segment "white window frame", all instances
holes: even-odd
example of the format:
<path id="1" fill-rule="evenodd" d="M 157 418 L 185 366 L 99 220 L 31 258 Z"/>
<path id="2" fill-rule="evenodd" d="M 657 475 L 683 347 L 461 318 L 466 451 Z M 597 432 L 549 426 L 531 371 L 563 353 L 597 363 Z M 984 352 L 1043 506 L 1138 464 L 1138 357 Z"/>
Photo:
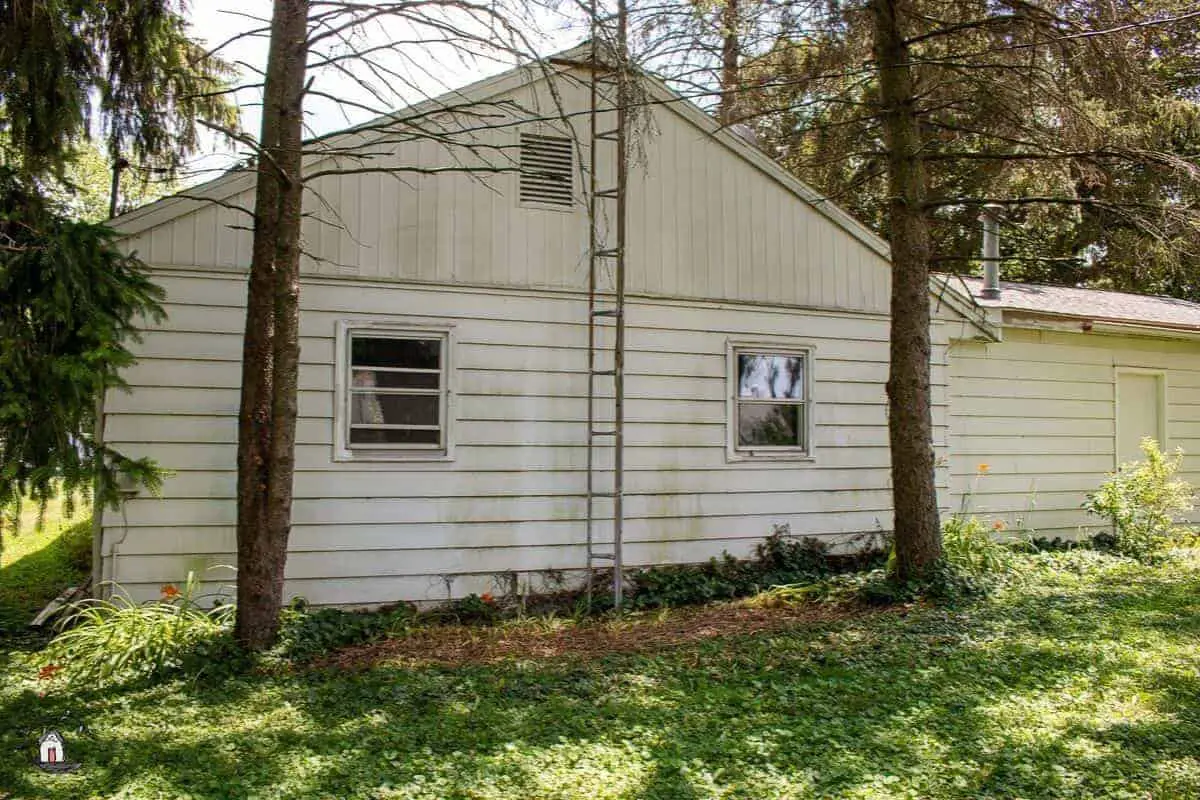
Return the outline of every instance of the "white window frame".
<path id="1" fill-rule="evenodd" d="M 726 350 L 727 460 L 731 462 L 767 461 L 816 462 L 814 411 L 816 403 L 813 395 L 816 347 L 810 343 L 793 340 L 769 340 L 728 340 Z M 775 446 L 745 447 L 738 444 L 738 404 L 745 401 L 738 398 L 739 375 L 738 356 L 742 354 L 796 356 L 804 359 L 805 399 L 799 404 L 804 406 L 803 421 L 805 447 Z"/>
<path id="2" fill-rule="evenodd" d="M 456 376 L 455 367 L 456 344 L 454 326 L 390 321 L 358 320 L 342 320 L 337 323 L 335 342 L 335 406 L 333 414 L 334 436 L 333 461 L 452 461 L 454 456 Z M 350 444 L 352 380 L 351 346 L 355 336 L 400 339 L 441 339 L 440 414 L 441 441 L 436 444 Z"/>

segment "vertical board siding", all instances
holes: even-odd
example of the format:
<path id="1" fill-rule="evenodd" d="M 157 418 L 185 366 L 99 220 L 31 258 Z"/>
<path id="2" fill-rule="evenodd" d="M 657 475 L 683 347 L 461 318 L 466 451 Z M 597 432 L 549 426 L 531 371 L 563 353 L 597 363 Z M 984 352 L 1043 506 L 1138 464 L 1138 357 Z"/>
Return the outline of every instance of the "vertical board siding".
<path id="1" fill-rule="evenodd" d="M 487 105 L 486 115 L 497 127 L 463 133 L 444 120 L 457 145 L 427 140 L 394 141 L 364 148 L 370 159 L 326 157 L 312 162 L 309 171 L 387 167 L 401 170 L 396 176 L 362 173 L 319 177 L 306 188 L 304 232 L 304 273 L 503 287 L 585 289 L 587 276 L 587 222 L 580 175 L 576 175 L 577 205 L 569 211 L 520 206 L 516 201 L 515 145 L 534 109 L 553 114 L 556 107 L 544 79 L 493 100 L 513 105 Z M 754 164 L 665 104 L 651 109 L 652 131 L 639 136 L 645 152 L 633 167 L 629 188 L 628 289 L 646 295 L 763 303 L 887 313 L 888 262 Z M 252 188 L 227 198 L 227 206 L 199 205 L 192 212 L 129 237 L 123 245 L 156 266 L 246 268 L 250 257 L 250 217 L 233 207 L 252 208 Z M 586 94 L 576 79 L 564 75 L 555 81 L 572 123 L 537 123 L 544 130 L 573 137 L 578 156 L 586 164 Z M 603 154 L 601 185 L 611 184 L 611 157 Z M 472 174 L 424 171 L 465 167 L 485 169 Z"/>
<path id="2" fill-rule="evenodd" d="M 1118 368 L 1145 368 L 1166 372 L 1166 448 L 1185 450 L 1184 479 L 1200 484 L 1200 429 L 1191 425 L 1200 393 L 1200 343 L 1143 337 L 1032 330 L 1006 327 L 1002 343 L 954 342 L 949 349 L 949 385 L 951 492 L 954 511 L 964 507 L 979 516 L 1048 537 L 1088 535 L 1106 526 L 1080 508 L 1088 492 L 1094 491 L 1115 466 L 1116 417 L 1114 382 Z"/>
<path id="3" fill-rule="evenodd" d="M 539 570 L 573 570 L 583 566 L 587 308 L 582 295 L 471 290 L 310 278 L 304 286 L 295 509 L 287 591 L 320 603 L 379 603 L 400 599 L 424 600 L 494 589 L 488 582 L 509 571 L 537 580 Z M 795 534 L 835 537 L 891 528 L 885 396 L 887 320 L 881 316 L 810 312 L 793 309 L 638 300 L 628 308 L 628 536 L 631 563 L 696 562 L 725 551 L 744 556 L 777 524 L 787 523 Z M 149 330 L 136 350 L 140 362 L 125 373 L 133 392 L 111 392 L 106 403 L 109 443 L 131 456 L 149 456 L 171 471 L 160 498 L 138 497 L 105 518 L 105 573 L 139 596 L 151 596 L 162 583 L 232 561 L 238 389 L 243 282 L 235 276 L 159 270 L 154 277 L 168 291 L 168 322 Z M 455 456 L 450 462 L 334 462 L 334 334 L 339 320 L 452 323 L 457 341 Z M 726 458 L 727 341 L 765 336 L 814 345 L 816 463 L 731 463 Z M 945 346 L 937 344 L 933 375 L 939 398 L 946 392 Z M 939 448 L 946 440 L 946 408 L 935 407 Z"/>

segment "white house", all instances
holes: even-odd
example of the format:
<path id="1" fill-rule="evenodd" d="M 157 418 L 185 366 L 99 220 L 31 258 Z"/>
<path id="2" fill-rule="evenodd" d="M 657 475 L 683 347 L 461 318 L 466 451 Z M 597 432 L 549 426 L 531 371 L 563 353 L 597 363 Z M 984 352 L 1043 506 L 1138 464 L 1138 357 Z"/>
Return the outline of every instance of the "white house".
<path id="1" fill-rule="evenodd" d="M 953 330 L 948 359 L 949 456 L 953 510 L 965 509 L 1039 536 L 1073 538 L 1103 528 L 1101 521 L 1081 510 L 1083 499 L 1122 463 L 1140 459 L 1140 438 L 1151 435 L 1167 449 L 1185 450 L 1184 478 L 1200 485 L 1200 305 L 1175 299 L 1085 289 L 999 282 L 987 292 L 980 278 L 947 278 L 941 289 L 960 304 L 968 300 L 984 311 L 985 321 L 962 331 Z"/>
<path id="2" fill-rule="evenodd" d="M 584 198 L 588 96 L 583 75 L 561 62 L 549 71 L 518 69 L 314 145 L 304 231 L 300 391 L 295 499 L 286 591 L 322 605 L 448 599 L 519 583 L 535 590 L 555 586 L 586 566 L 589 221 Z M 660 82 L 644 80 L 652 115 L 630 183 L 626 368 L 626 563 L 699 562 L 724 551 L 744 556 L 779 523 L 800 534 L 837 541 L 892 528 L 886 407 L 889 270 L 887 244 Z M 1097 524 L 1079 509 L 1084 497 L 1149 434 L 1188 451 L 1187 477 L 1200 480 L 1200 306 L 1175 300 L 1005 283 L 985 293 L 976 279 L 935 281 L 932 368 L 939 491 L 945 511 L 963 508 L 1050 537 Z M 126 377 L 133 391 L 107 394 L 102 421 L 106 442 L 131 455 L 152 457 L 171 472 L 160 498 L 138 494 L 100 520 L 98 577 L 143 598 L 193 572 L 216 581 L 234 560 L 236 429 L 241 348 L 253 173 L 236 173 L 116 219 L 115 225 L 167 292 L 167 321 L 149 328 Z M 405 119 L 448 134 L 441 143 L 410 135 Z"/>
<path id="3" fill-rule="evenodd" d="M 313 157 L 307 174 L 321 172 L 307 201 L 295 504 L 286 591 L 319 604 L 436 599 L 494 590 L 498 581 L 549 585 L 585 565 L 588 228 L 577 162 L 584 158 L 587 97 L 580 73 L 559 64 L 550 75 L 520 68 L 410 111 L 424 119 L 454 120 L 448 104 L 486 110 L 489 124 L 470 133 L 470 148 L 357 129 L 325 141 L 331 152 L 352 146 L 372 156 L 371 164 L 423 168 L 400 179 L 379 173 L 333 174 L 338 157 Z M 886 243 L 662 84 L 647 78 L 653 128 L 630 180 L 626 386 L 626 559 L 629 565 L 701 561 L 725 551 L 744 556 L 779 523 L 797 534 L 838 539 L 892 528 L 884 384 L 888 357 L 889 252 Z M 128 454 L 152 457 L 171 472 L 161 498 L 137 495 L 101 521 L 102 579 L 116 581 L 137 596 L 154 596 L 163 583 L 234 561 L 236 417 L 249 235 L 241 208 L 253 203 L 253 175 L 232 173 L 181 198 L 166 199 L 117 219 L 115 225 L 167 292 L 168 321 L 149 329 L 126 376 L 133 391 L 108 393 L 103 414 L 106 440 Z M 503 154 L 514 166 L 552 156 L 565 181 L 547 190 L 518 169 L 480 177 L 436 170 L 480 160 L 484 151 Z M 945 365 L 949 331 L 975 324 L 937 322 L 934 332 L 935 425 L 939 453 L 946 455 Z"/>

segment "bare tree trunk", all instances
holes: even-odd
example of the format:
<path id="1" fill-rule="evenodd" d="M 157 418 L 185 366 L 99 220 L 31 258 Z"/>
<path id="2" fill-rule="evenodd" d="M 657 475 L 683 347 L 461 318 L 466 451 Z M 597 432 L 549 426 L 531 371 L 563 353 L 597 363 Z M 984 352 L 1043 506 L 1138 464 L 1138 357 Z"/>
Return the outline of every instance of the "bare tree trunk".
<path id="1" fill-rule="evenodd" d="M 257 178 L 254 237 L 248 290 L 239 427 L 238 476 L 238 575 L 236 637 L 249 650 L 268 648 L 277 634 L 290 525 L 299 352 L 298 325 L 300 230 L 302 194 L 301 172 L 302 110 L 306 69 L 308 0 L 275 0 L 264 97 Z"/>
<path id="2" fill-rule="evenodd" d="M 736 121 L 738 100 L 740 35 L 740 0 L 726 0 L 722 13 L 722 31 L 723 35 L 722 48 L 721 96 L 718 111 L 718 119 L 722 125 L 728 125 Z"/>
<path id="3" fill-rule="evenodd" d="M 888 152 L 889 202 L 888 216 L 892 250 L 890 371 L 887 385 L 893 495 L 897 581 L 921 579 L 941 556 L 941 536 L 937 504 L 932 429 L 930 370 L 931 349 L 929 287 L 930 236 L 926 208 L 926 183 L 909 50 L 898 17 L 904 0 L 872 0 L 870 7 L 874 30 L 874 53 L 879 71 L 880 101 Z"/>

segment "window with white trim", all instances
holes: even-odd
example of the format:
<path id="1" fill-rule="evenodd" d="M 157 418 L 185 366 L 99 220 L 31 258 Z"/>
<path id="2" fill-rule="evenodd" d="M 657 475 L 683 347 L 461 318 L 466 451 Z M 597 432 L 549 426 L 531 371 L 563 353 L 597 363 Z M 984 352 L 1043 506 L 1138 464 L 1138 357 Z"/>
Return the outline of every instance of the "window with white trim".
<path id="1" fill-rule="evenodd" d="M 731 444 L 732 452 L 739 457 L 806 456 L 811 453 L 810 432 L 810 380 L 811 354 L 810 350 L 770 347 L 736 346 L 732 348 Z"/>
<path id="2" fill-rule="evenodd" d="M 342 388 L 340 395 L 340 449 L 351 456 L 399 454 L 420 455 L 442 455 L 448 452 L 449 399 L 448 376 L 450 337 L 446 330 L 408 330 L 374 327 L 346 327 L 342 343 Z"/>

